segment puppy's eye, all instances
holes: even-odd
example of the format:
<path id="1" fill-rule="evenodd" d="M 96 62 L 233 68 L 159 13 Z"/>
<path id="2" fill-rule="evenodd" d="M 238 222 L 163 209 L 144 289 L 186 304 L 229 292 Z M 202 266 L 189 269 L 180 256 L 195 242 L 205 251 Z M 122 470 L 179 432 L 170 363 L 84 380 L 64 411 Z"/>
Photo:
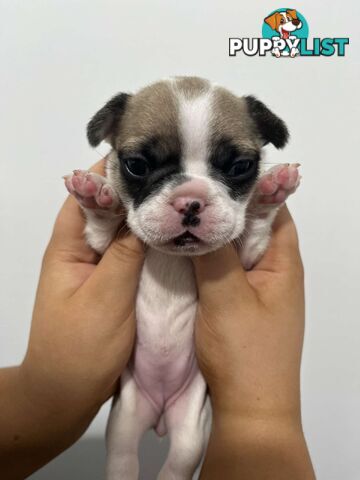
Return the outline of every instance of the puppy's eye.
<path id="1" fill-rule="evenodd" d="M 228 168 L 224 169 L 224 173 L 229 177 L 235 178 L 246 177 L 250 176 L 255 170 L 256 162 L 252 160 L 246 159 L 237 159 L 229 165 Z"/>
<path id="2" fill-rule="evenodd" d="M 150 172 L 150 166 L 146 158 L 140 155 L 136 155 L 136 156 L 129 157 L 124 160 L 124 164 L 129 174 L 134 177 L 143 177 L 147 176 Z"/>

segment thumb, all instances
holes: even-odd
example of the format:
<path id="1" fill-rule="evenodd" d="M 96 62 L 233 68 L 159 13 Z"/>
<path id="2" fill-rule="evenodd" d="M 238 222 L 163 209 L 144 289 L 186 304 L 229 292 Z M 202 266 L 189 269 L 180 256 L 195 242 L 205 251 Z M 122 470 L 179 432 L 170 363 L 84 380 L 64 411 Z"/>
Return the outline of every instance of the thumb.
<path id="1" fill-rule="evenodd" d="M 238 301 L 240 297 L 246 298 L 253 294 L 252 288 L 247 280 L 246 274 L 242 267 L 238 254 L 232 244 L 230 244 L 216 251 L 197 257 L 192 257 L 193 261 L 200 303 L 211 311 L 222 309 L 227 305 L 231 308 L 235 300 Z"/>
<path id="2" fill-rule="evenodd" d="M 102 302 L 107 305 L 119 306 L 122 311 L 127 306 L 133 306 L 143 262 L 144 256 L 144 247 L 140 240 L 131 233 L 129 231 L 124 237 L 115 239 L 106 251 L 99 263 L 96 267 L 94 272 L 89 278 L 84 286 L 87 290 L 89 297 Z"/>

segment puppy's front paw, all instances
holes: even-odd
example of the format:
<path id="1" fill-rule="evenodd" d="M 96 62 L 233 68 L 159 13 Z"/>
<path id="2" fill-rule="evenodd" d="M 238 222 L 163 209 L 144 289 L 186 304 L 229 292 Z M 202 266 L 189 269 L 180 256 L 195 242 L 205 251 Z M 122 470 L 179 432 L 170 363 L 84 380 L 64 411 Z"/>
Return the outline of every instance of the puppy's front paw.
<path id="1" fill-rule="evenodd" d="M 280 204 L 284 202 L 290 194 L 294 193 L 299 185 L 301 178 L 298 171 L 299 164 L 286 164 L 284 165 L 279 165 L 267 171 L 259 180 L 257 186 L 257 200 L 259 204 Z"/>
<path id="2" fill-rule="evenodd" d="M 119 205 L 119 200 L 113 189 L 108 182 L 106 178 L 92 172 L 81 170 L 75 170 L 72 174 L 64 176 L 65 185 L 70 194 L 74 196 L 82 207 L 89 209 L 99 209 L 103 210 L 110 209 L 116 209 Z"/>

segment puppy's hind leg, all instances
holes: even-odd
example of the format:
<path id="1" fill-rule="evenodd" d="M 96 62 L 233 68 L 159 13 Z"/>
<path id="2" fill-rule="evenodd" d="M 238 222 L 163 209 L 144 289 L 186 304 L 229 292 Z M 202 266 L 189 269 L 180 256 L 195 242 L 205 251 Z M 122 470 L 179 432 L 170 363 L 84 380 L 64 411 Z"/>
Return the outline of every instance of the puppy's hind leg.
<path id="1" fill-rule="evenodd" d="M 166 427 L 170 437 L 170 447 L 168 456 L 158 476 L 158 480 L 191 480 L 196 470 L 200 463 L 206 448 L 211 426 L 211 413 L 210 400 L 206 392 L 206 384 L 199 371 L 185 390 L 168 409 L 165 413 L 165 419 Z"/>
<path id="2" fill-rule="evenodd" d="M 128 370 L 126 369 L 121 379 L 121 388 L 120 395 L 114 401 L 108 422 L 106 437 L 107 449 L 106 480 L 137 480 L 139 475 L 138 447 L 143 434 L 149 429 L 157 424 L 160 412 L 156 412 L 155 408 L 143 394 Z"/>
<path id="3" fill-rule="evenodd" d="M 295 192 L 300 182 L 300 176 L 298 170 L 299 164 L 290 165 L 286 164 L 274 167 L 263 174 L 258 181 L 254 195 L 248 209 L 248 216 L 246 228 L 246 232 L 240 240 L 241 245 L 240 256 L 244 268 L 249 270 L 258 262 L 264 253 L 268 245 L 270 238 L 272 224 L 281 205 L 284 203 L 288 196 Z"/>

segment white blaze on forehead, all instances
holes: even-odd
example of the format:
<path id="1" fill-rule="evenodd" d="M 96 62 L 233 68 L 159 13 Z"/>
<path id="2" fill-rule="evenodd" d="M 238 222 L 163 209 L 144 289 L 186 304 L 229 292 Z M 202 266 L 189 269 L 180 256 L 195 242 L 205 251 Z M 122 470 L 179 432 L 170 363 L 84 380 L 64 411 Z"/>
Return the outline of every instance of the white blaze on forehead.
<path id="1" fill-rule="evenodd" d="M 189 98 L 178 91 L 179 111 L 179 130 L 181 138 L 182 148 L 182 161 L 185 173 L 196 175 L 207 175 L 207 169 L 209 149 L 209 137 L 212 101 L 212 91 L 209 90 L 199 95 Z"/>

